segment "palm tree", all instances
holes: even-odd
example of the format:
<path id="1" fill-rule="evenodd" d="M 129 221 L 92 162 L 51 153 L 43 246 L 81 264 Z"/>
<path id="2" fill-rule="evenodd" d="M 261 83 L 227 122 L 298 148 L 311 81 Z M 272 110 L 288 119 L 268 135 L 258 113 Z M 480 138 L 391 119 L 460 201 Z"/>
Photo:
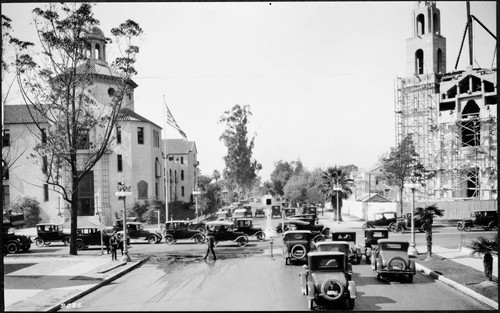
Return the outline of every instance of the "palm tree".
<path id="1" fill-rule="evenodd" d="M 329 167 L 326 171 L 322 172 L 321 181 L 318 187 L 320 191 L 328 201 L 329 199 L 334 210 L 335 219 L 337 216 L 337 198 L 338 196 L 339 210 L 338 208 L 339 215 L 338 220 L 342 222 L 342 216 L 341 212 L 342 204 L 342 199 L 347 199 L 352 193 L 352 189 L 354 186 L 354 181 L 348 177 L 349 173 L 336 166 L 334 167 Z"/>
<path id="2" fill-rule="evenodd" d="M 498 235 L 495 235 L 494 239 L 490 240 L 482 236 L 478 237 L 471 242 L 467 247 L 471 249 L 471 254 L 478 253 L 483 253 L 483 263 L 485 276 L 491 281 L 492 280 L 493 258 L 491 254 L 493 251 L 497 253 L 498 251 Z"/>
<path id="3" fill-rule="evenodd" d="M 424 222 L 424 229 L 426 234 L 427 254 L 427 258 L 432 258 L 432 229 L 433 219 L 437 216 L 442 217 L 444 210 L 438 208 L 436 204 L 432 205 L 424 208 L 418 207 L 414 213 L 419 215 Z"/>

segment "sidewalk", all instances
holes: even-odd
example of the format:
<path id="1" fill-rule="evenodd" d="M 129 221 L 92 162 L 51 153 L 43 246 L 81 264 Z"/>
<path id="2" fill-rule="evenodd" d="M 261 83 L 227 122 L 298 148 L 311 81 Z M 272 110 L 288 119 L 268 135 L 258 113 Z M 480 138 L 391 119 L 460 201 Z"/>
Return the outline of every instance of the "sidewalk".
<path id="1" fill-rule="evenodd" d="M 4 257 L 4 289 L 5 311 L 56 311 L 64 305 L 73 301 L 132 270 L 144 262 L 147 258 L 126 263 L 119 261 L 111 261 L 109 255 L 84 255 L 72 256 L 68 255 L 48 256 L 31 256 L 24 254 L 10 255 Z"/>
<path id="2" fill-rule="evenodd" d="M 465 248 L 459 249 L 452 249 L 433 245 L 432 250 L 433 256 L 430 260 L 426 259 L 427 246 L 421 246 L 417 245 L 416 247 L 419 254 L 416 263 L 417 270 L 433 278 L 465 293 L 474 298 L 498 310 L 498 257 L 494 255 L 493 266 L 493 282 L 487 281 L 484 275 L 483 261 L 481 257 L 471 255 L 469 250 Z M 353 216 L 343 215 L 342 228 L 360 228 L 365 221 Z M 333 212 L 329 212 L 325 211 L 323 216 L 319 215 L 320 220 L 325 219 L 333 220 Z M 437 227 L 454 227 L 454 225 L 446 225 L 444 224 Z M 362 243 L 362 239 L 357 241 Z"/>

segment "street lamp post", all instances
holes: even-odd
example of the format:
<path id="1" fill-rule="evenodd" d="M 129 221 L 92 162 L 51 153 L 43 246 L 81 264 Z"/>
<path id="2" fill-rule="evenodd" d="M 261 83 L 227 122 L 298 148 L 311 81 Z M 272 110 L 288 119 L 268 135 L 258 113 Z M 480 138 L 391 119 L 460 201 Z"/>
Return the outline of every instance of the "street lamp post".
<path id="1" fill-rule="evenodd" d="M 337 182 L 334 187 L 334 189 L 336 192 L 336 199 L 337 207 L 336 205 L 337 213 L 337 223 L 341 224 L 340 220 L 340 216 L 339 199 L 339 192 L 341 189 Z"/>
<path id="2" fill-rule="evenodd" d="M 196 214 L 196 218 L 195 222 L 198 223 L 198 214 L 199 216 L 198 209 L 198 195 L 201 193 L 197 190 L 193 191 L 193 193 L 195 197 L 195 206 Z"/>
<path id="3" fill-rule="evenodd" d="M 122 181 L 123 182 L 119 182 L 117 188 L 118 192 L 115 193 L 116 196 L 118 196 L 119 200 L 123 200 L 123 231 L 124 235 L 123 240 L 124 240 L 123 244 L 124 248 L 124 254 L 122 257 L 122 261 L 125 262 L 130 262 L 131 260 L 128 254 L 127 241 L 127 232 L 126 211 L 126 196 L 128 195 L 132 195 L 132 192 L 130 192 L 131 187 L 130 186 L 126 186 L 124 182 Z"/>
<path id="4" fill-rule="evenodd" d="M 415 203 L 415 190 L 420 187 L 420 184 L 412 182 L 413 183 L 409 183 L 405 184 L 405 187 L 410 189 L 412 193 L 412 198 L 411 219 L 411 239 L 410 246 L 408 250 L 409 254 L 416 257 L 418 254 L 418 252 L 416 248 L 415 239 L 414 219 Z"/>

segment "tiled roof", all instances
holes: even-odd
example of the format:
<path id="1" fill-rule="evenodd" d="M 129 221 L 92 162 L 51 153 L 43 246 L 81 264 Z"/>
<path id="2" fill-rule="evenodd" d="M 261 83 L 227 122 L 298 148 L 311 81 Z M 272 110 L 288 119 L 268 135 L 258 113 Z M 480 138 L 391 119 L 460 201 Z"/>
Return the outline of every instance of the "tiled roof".
<path id="1" fill-rule="evenodd" d="M 41 114 L 37 111 L 33 109 L 29 109 L 27 105 L 21 104 L 23 105 L 4 105 L 4 124 L 18 124 L 41 123 L 47 122 L 47 119 Z"/>
<path id="2" fill-rule="evenodd" d="M 91 62 L 81 65 L 76 68 L 77 74 L 95 74 L 113 78 L 117 78 L 121 79 L 122 75 L 110 67 L 106 62 L 99 60 L 91 60 Z M 131 80 L 131 84 L 134 88 L 138 86 L 135 82 Z"/>
<path id="3" fill-rule="evenodd" d="M 197 152 L 196 151 L 195 142 L 193 141 L 188 141 L 185 139 L 163 139 L 161 145 L 163 151 L 165 143 L 166 141 L 166 145 L 167 153 L 178 154 L 186 154 L 191 151 Z"/>
<path id="4" fill-rule="evenodd" d="M 119 121 L 120 120 L 130 121 L 134 121 L 145 122 L 150 123 L 161 128 L 161 127 L 152 122 L 144 117 L 133 111 L 127 108 L 122 108 L 120 111 Z"/>

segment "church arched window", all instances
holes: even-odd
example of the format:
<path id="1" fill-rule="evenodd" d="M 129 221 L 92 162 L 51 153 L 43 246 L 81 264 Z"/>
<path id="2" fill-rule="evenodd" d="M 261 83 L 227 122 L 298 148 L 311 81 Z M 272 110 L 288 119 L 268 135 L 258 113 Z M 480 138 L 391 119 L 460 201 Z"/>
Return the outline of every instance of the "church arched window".
<path id="1" fill-rule="evenodd" d="M 416 22 L 417 20 L 417 35 L 420 36 L 424 34 L 425 34 L 425 18 L 423 14 L 419 14 L 417 17 Z"/>
<path id="2" fill-rule="evenodd" d="M 418 76 L 419 75 L 424 73 L 424 53 L 422 49 L 420 49 L 415 52 L 415 72 Z"/>

